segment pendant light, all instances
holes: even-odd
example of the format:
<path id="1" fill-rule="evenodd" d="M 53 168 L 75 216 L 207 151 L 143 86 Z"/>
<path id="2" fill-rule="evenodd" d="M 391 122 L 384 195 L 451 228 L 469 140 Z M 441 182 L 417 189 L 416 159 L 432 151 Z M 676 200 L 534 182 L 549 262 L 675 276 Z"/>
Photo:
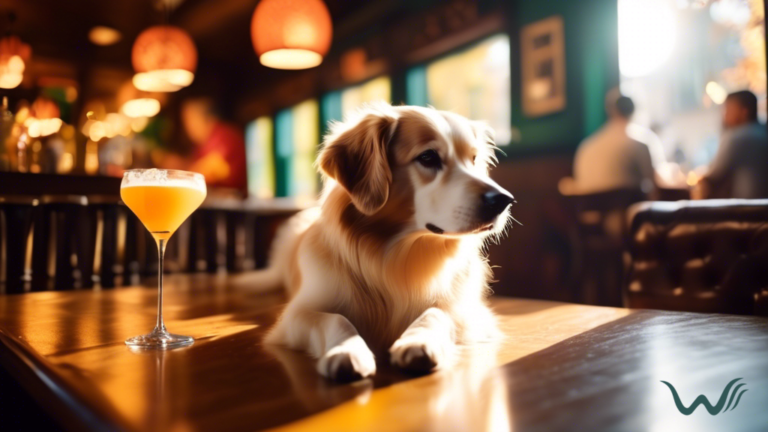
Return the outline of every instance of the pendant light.
<path id="1" fill-rule="evenodd" d="M 319 65 L 330 48 L 332 37 L 332 22 L 328 9 L 322 0 L 261 0 L 255 9 L 251 25 L 252 42 L 262 65 L 272 68 L 294 70 L 311 68 Z"/>
<path id="2" fill-rule="evenodd" d="M 177 27 L 165 25 L 150 27 L 141 33 L 134 42 L 132 53 L 132 62 L 136 73 L 133 78 L 133 83 L 137 89 L 153 92 L 173 92 L 190 85 L 194 79 L 194 74 L 197 64 L 197 51 L 191 37 L 183 30 Z"/>

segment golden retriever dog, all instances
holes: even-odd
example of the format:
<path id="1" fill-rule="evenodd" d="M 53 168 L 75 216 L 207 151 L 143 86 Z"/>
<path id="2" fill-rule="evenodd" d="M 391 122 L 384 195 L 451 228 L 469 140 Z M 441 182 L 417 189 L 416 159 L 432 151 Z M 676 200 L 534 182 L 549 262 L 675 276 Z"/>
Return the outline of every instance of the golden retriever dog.
<path id="1" fill-rule="evenodd" d="M 317 372 L 333 380 L 352 381 L 376 374 L 375 354 L 388 355 L 392 364 L 409 371 L 426 372 L 452 365 L 459 346 L 492 339 L 497 333 L 494 318 L 486 303 L 491 270 L 484 253 L 485 242 L 504 233 L 514 197 L 489 178 L 489 169 L 495 162 L 493 135 L 487 126 L 452 113 L 428 108 L 381 104 L 368 106 L 343 122 L 333 124 L 319 155 L 318 166 L 326 181 L 319 207 L 301 212 L 279 230 L 272 251 L 270 267 L 249 280 L 261 290 L 284 287 L 293 297 L 264 341 L 306 351 L 317 359 Z"/>

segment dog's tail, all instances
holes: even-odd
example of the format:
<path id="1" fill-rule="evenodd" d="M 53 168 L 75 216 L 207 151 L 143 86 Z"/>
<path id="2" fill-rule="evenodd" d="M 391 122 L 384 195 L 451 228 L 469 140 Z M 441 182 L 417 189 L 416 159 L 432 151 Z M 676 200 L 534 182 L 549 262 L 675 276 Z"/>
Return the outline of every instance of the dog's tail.
<path id="1" fill-rule="evenodd" d="M 277 230 L 270 249 L 268 266 L 264 269 L 237 275 L 230 279 L 231 285 L 257 292 L 263 292 L 274 291 L 282 288 L 293 294 L 299 287 L 289 287 L 292 260 L 295 259 L 294 255 L 297 244 L 303 233 L 316 221 L 320 214 L 320 208 L 311 208 L 300 212 L 292 217 Z"/>
<path id="2" fill-rule="evenodd" d="M 279 271 L 275 268 L 269 268 L 262 269 L 250 272 L 244 273 L 230 277 L 228 283 L 232 287 L 245 289 L 251 292 L 264 292 L 275 291 L 283 287 L 283 278 Z"/>

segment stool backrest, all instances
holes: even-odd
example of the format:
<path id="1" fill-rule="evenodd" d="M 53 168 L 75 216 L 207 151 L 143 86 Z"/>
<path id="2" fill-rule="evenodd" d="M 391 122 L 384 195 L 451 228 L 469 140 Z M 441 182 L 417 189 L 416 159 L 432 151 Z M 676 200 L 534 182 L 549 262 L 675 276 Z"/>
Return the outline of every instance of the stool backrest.
<path id="1" fill-rule="evenodd" d="M 27 252 L 31 252 L 30 237 L 34 210 L 40 201 L 36 197 L 16 196 L 0 197 L 0 293 L 13 293 L 22 292 L 28 289 L 31 272 L 31 255 Z"/>

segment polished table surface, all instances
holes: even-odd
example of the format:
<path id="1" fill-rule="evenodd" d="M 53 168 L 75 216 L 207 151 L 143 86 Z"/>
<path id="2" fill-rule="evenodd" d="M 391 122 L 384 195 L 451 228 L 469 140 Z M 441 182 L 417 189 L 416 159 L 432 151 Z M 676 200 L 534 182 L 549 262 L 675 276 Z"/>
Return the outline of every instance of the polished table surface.
<path id="1" fill-rule="evenodd" d="M 61 425 L 71 430 L 96 429 L 110 430 L 233 431 L 273 428 L 288 431 L 469 431 L 492 430 L 544 431 L 649 430 L 655 431 L 768 430 L 768 320 L 762 318 L 607 308 L 541 301 L 495 298 L 492 302 L 505 337 L 500 343 L 481 345 L 465 351 L 458 366 L 426 376 L 409 376 L 389 367 L 382 358 L 375 378 L 351 384 L 333 384 L 315 374 L 313 361 L 301 353 L 261 344 L 262 338 L 286 302 L 281 294 L 258 294 L 234 285 L 231 278 L 210 276 L 172 276 L 167 279 L 165 322 L 171 331 L 196 337 L 194 346 L 172 351 L 130 351 L 123 343 L 124 338 L 149 331 L 155 321 L 156 289 L 139 287 L 97 291 L 44 292 L 0 297 L 0 362 Z M 686 407 L 701 393 L 715 404 L 728 381 L 741 377 L 747 390 L 737 408 L 712 416 L 702 405 L 689 417 L 679 413 L 663 380 L 673 383 Z"/>

